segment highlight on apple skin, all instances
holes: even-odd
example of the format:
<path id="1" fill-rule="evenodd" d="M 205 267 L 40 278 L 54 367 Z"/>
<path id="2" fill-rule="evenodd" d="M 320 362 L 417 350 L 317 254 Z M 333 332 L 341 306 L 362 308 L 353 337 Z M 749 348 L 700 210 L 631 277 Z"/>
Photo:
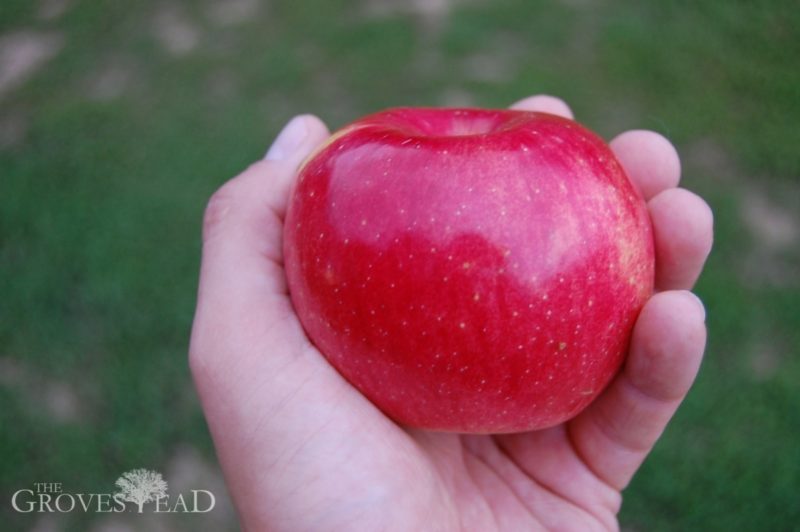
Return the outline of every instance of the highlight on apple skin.
<path id="1" fill-rule="evenodd" d="M 367 116 L 343 128 L 303 164 L 291 197 L 284 225 L 284 260 L 291 300 L 309 338 L 340 374 L 397 423 L 420 428 L 469 433 L 504 433 L 539 429 L 559 424 L 578 414 L 605 388 L 623 364 L 635 319 L 653 290 L 654 248 L 647 206 L 604 141 L 574 121 L 543 113 L 510 110 L 397 108 Z"/>

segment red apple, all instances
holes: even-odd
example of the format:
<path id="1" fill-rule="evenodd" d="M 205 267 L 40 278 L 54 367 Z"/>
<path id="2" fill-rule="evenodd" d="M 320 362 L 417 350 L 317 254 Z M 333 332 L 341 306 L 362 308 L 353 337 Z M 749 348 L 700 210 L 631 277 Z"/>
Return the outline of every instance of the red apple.
<path id="1" fill-rule="evenodd" d="M 596 135 L 574 121 L 543 113 L 501 110 L 398 108 L 367 116 L 340 130 L 303 165 L 286 214 L 284 241 L 285 266 L 292 302 L 307 334 L 332 365 L 383 412 L 401 424 L 435 430 L 480 433 L 528 431 L 558 424 L 576 415 L 604 389 L 623 363 L 636 317 L 653 290 L 654 252 L 647 207 L 607 145 Z"/>

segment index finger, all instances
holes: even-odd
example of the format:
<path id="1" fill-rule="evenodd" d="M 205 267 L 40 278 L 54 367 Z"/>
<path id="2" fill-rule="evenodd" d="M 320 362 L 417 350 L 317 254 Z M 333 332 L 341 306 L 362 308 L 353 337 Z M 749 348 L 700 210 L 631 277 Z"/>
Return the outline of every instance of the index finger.
<path id="1" fill-rule="evenodd" d="M 681 163 L 677 152 L 673 145 L 664 137 L 656 132 L 644 130 L 632 130 L 623 133 L 614 138 L 609 144 L 616 157 L 622 165 L 630 179 L 639 190 L 644 198 L 648 201 L 662 191 L 678 186 L 681 174 Z"/>

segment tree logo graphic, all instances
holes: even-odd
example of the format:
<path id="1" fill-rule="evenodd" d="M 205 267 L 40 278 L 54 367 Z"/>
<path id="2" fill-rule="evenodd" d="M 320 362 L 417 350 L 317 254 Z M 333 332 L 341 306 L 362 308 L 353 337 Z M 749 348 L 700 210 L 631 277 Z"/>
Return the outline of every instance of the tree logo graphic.
<path id="1" fill-rule="evenodd" d="M 115 495 L 122 500 L 132 502 L 138 505 L 138 512 L 142 513 L 144 504 L 166 496 L 168 486 L 167 483 L 158 472 L 145 469 L 135 469 L 125 473 L 114 482 L 121 489 Z"/>

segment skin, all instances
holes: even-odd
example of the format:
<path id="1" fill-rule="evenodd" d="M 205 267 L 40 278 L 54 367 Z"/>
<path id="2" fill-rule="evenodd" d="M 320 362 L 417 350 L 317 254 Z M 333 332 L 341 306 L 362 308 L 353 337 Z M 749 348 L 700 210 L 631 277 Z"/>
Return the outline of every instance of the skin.
<path id="1" fill-rule="evenodd" d="M 297 167 L 329 134 L 323 123 L 311 116 L 300 116 L 279 137 L 265 161 L 258 162 L 220 188 L 208 203 L 203 228 L 203 251 L 197 307 L 190 346 L 190 366 L 230 492 L 245 530 L 617 530 L 621 493 L 660 436 L 694 380 L 702 358 L 706 336 L 703 304 L 689 291 L 699 275 L 712 243 L 712 214 L 703 199 L 678 186 L 681 166 L 675 149 L 660 134 L 630 130 L 611 141 L 610 146 L 647 201 L 654 228 L 656 255 L 656 293 L 646 304 L 635 325 L 629 356 L 621 373 L 597 400 L 572 421 L 547 430 L 507 435 L 470 436 L 410 430 L 394 424 L 346 382 L 308 341 L 291 306 L 282 264 L 282 221 Z M 534 96 L 511 107 L 573 116 L 564 102 L 549 96 Z"/>

